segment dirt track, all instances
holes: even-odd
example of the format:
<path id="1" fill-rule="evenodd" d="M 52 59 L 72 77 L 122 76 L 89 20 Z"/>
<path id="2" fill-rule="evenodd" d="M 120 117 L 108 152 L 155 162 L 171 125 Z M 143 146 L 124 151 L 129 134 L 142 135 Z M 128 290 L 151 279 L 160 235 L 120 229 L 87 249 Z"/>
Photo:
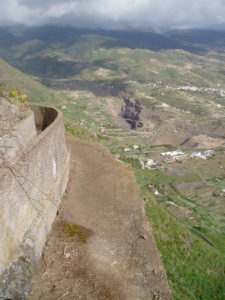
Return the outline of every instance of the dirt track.
<path id="1" fill-rule="evenodd" d="M 72 299 L 119 299 L 123 300 L 154 299 L 171 299 L 166 277 L 149 227 L 145 217 L 143 206 L 131 168 L 123 163 L 116 161 L 110 153 L 100 145 L 70 139 L 67 146 L 71 152 L 71 166 L 70 181 L 65 195 L 63 199 L 61 209 L 50 234 L 36 275 L 33 280 L 32 289 L 29 299 Z"/>

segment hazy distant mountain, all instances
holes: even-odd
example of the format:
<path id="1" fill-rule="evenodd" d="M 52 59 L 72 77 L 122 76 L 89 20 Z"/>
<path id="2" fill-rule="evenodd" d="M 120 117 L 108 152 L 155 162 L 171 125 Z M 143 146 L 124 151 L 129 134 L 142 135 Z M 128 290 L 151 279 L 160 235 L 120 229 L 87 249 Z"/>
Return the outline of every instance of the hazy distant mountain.
<path id="1" fill-rule="evenodd" d="M 100 57 L 95 58 L 93 51 L 97 51 L 101 48 L 108 49 L 120 49 L 124 48 L 135 49 L 146 49 L 158 52 L 168 50 L 181 49 L 194 54 L 203 54 L 214 48 L 223 49 L 225 44 L 225 32 L 200 30 L 191 30 L 173 31 L 163 34 L 155 32 L 124 30 L 101 30 L 79 29 L 71 27 L 62 27 L 49 25 L 38 27 L 26 27 L 21 25 L 4 28 L 0 28 L 0 56 L 13 66 L 28 74 L 33 75 L 48 81 L 49 78 L 67 78 L 82 72 L 85 69 L 91 69 L 99 67 L 107 68 L 113 71 L 118 70 L 118 64 L 113 61 L 107 60 Z M 90 60 L 90 51 L 93 57 Z"/>
<path id="2" fill-rule="evenodd" d="M 161 34 L 153 32 L 142 32 L 125 30 L 121 31 L 92 30 L 87 29 L 78 29 L 70 27 L 60 27 L 48 25 L 48 26 L 25 28 L 22 31 L 22 28 L 19 36 L 16 27 L 4 28 L 0 28 L 0 39 L 1 45 L 12 46 L 10 45 L 20 44 L 32 40 L 39 40 L 46 43 L 73 43 L 77 41 L 81 35 L 87 34 L 92 35 L 98 35 L 106 38 L 107 37 L 111 38 L 111 40 L 106 42 L 105 46 L 112 47 L 144 48 L 155 50 L 183 48 L 183 43 L 182 39 L 176 37 L 180 36 L 165 36 Z"/>
<path id="3" fill-rule="evenodd" d="M 16 36 L 11 33 L 10 32 L 7 28 L 0 28 L 0 47 L 9 47 L 17 43 L 18 42 Z"/>
<path id="4" fill-rule="evenodd" d="M 172 31 L 167 33 L 167 37 L 170 38 L 174 39 L 178 41 L 183 41 L 190 44 L 200 44 L 209 46 L 214 48 L 217 47 L 224 47 L 225 45 L 225 31 L 205 30 L 175 30 L 177 31 Z"/>
<path id="5" fill-rule="evenodd" d="M 73 43 L 77 41 L 81 35 L 88 34 L 93 35 L 93 34 L 111 38 L 111 40 L 106 42 L 105 46 L 114 47 L 145 48 L 153 50 L 172 49 L 180 48 L 192 51 L 192 50 L 197 49 L 196 44 L 206 45 L 212 47 L 220 47 L 225 45 L 225 31 L 205 30 L 176 30 L 165 33 L 167 34 L 162 34 L 154 32 L 129 30 L 101 30 L 79 29 L 71 27 L 62 27 L 50 25 L 35 27 L 16 26 L 0 28 L 0 47 L 6 47 L 32 40 L 39 40 L 46 43 Z"/>

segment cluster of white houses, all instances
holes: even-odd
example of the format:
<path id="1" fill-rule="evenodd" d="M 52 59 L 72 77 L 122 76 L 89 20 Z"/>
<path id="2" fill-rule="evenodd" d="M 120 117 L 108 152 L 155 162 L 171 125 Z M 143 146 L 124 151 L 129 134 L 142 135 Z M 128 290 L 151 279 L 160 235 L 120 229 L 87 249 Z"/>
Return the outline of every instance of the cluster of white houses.
<path id="1" fill-rule="evenodd" d="M 202 159 L 206 160 L 206 159 L 215 155 L 216 153 L 215 151 L 210 149 L 211 150 L 209 150 L 194 152 L 190 154 L 184 152 L 180 150 L 164 152 L 160 153 L 160 154 L 163 158 L 163 162 L 169 163 L 176 162 L 180 162 L 185 159 Z M 160 163 L 157 161 L 150 158 L 149 158 L 145 160 L 140 160 L 141 165 L 143 169 L 154 169 L 160 167 Z"/>
<path id="2" fill-rule="evenodd" d="M 194 152 L 190 154 L 184 152 L 180 150 L 178 150 L 170 152 L 165 152 L 161 153 L 161 156 L 165 157 L 164 161 L 167 162 L 175 161 L 180 160 L 191 158 L 194 159 L 200 158 L 206 160 L 206 159 L 215 155 L 215 151 L 211 149 L 203 151 L 200 151 Z"/>

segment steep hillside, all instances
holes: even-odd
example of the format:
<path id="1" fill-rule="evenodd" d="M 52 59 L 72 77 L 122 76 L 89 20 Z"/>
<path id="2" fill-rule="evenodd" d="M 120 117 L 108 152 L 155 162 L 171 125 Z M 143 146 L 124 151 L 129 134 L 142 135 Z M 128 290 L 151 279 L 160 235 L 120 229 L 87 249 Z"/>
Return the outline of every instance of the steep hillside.
<path id="1" fill-rule="evenodd" d="M 143 197 L 146 202 L 146 212 L 151 223 L 158 248 L 161 253 L 174 299 L 224 299 L 225 263 L 225 226 L 225 209 L 224 205 L 225 187 L 225 56 L 218 42 L 223 45 L 223 34 L 214 35 L 206 32 L 196 32 L 194 36 L 188 32 L 172 32 L 166 36 L 150 33 L 94 31 L 51 27 L 24 29 L 17 32 L 12 27 L 8 33 L 15 35 L 16 40 L 5 46 L 0 48 L 0 55 L 11 64 L 32 77 L 28 77 L 1 61 L 0 81 L 19 86 L 30 95 L 31 101 L 51 103 L 61 108 L 68 123 L 66 127 L 67 131 L 82 139 L 98 140 L 105 144 L 117 158 L 132 165 Z M 138 104 L 140 122 L 144 125 L 134 130 L 130 130 L 129 123 L 123 116 L 127 115 L 132 117 L 133 107 Z M 126 99 L 130 100 L 130 114 L 124 114 Z"/>
<path id="2" fill-rule="evenodd" d="M 4 60 L 0 59 L 0 83 L 5 85 L 8 87 L 16 87 L 20 89 L 29 96 L 29 101 L 35 103 L 45 103 L 53 104 L 57 106 L 57 102 L 59 101 L 59 95 L 54 91 L 50 89 L 45 87 L 33 79 L 31 77 L 24 74 L 7 63 Z"/>

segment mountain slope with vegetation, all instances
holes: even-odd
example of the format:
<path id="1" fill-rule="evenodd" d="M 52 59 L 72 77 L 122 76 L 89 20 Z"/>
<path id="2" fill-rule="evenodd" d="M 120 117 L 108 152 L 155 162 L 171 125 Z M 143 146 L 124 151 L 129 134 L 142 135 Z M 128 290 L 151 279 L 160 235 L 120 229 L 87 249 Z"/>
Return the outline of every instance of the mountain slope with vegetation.
<path id="1" fill-rule="evenodd" d="M 0 55 L 11 64 L 30 76 L 24 75 L 0 60 L 0 81 L 17 86 L 30 96 L 31 101 L 51 104 L 61 108 L 67 121 L 66 130 L 82 139 L 98 140 L 105 144 L 118 159 L 132 165 L 143 197 L 146 202 L 146 212 L 153 229 L 158 248 L 161 253 L 174 299 L 224 299 L 225 265 L 225 212 L 224 208 L 225 186 L 225 71 L 225 54 L 220 48 L 224 41 L 222 33 L 215 34 L 208 32 L 170 32 L 164 36 L 151 33 L 94 31 L 51 27 L 28 29 L 22 28 L 15 33 L 15 28 L 7 29 L 14 38 L 10 41 L 10 34 L 6 45 L 0 48 Z M 131 99 L 138 99 L 141 106 L 141 120 L 144 126 L 133 132 L 122 116 L 121 109 L 124 105 L 124 95 Z M 174 160 L 161 154 L 173 151 L 179 151 L 184 154 Z M 208 151 L 212 154 L 209 158 L 203 155 Z"/>
<path id="2" fill-rule="evenodd" d="M 0 59 L 0 83 L 8 88 L 14 87 L 19 89 L 28 95 L 29 99 L 30 102 L 35 103 L 44 104 L 48 103 L 51 104 L 56 105 L 60 98 L 58 94 L 53 90 L 47 88 L 36 81 L 29 76 L 24 74 L 7 63 L 4 60 Z"/>

